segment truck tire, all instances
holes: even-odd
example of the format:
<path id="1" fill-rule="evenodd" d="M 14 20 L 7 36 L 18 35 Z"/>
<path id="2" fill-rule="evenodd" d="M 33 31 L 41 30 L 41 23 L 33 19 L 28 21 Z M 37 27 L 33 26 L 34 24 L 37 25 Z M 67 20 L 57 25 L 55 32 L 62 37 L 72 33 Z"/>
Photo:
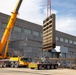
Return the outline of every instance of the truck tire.
<path id="1" fill-rule="evenodd" d="M 2 68 L 3 66 L 1 63 L 0 67 Z"/>
<path id="2" fill-rule="evenodd" d="M 7 64 L 5 62 L 2 66 L 3 68 L 7 67 Z"/>
<path id="3" fill-rule="evenodd" d="M 42 70 L 42 65 L 38 65 L 38 70 Z"/>
<path id="4" fill-rule="evenodd" d="M 57 69 L 58 67 L 59 66 L 55 65 L 54 68 Z"/>
<path id="5" fill-rule="evenodd" d="M 15 68 L 18 68 L 19 66 L 18 62 L 15 62 L 14 65 Z"/>
<path id="6" fill-rule="evenodd" d="M 54 69 L 54 65 L 51 65 L 51 69 Z"/>
<path id="7" fill-rule="evenodd" d="M 47 69 L 50 69 L 52 67 L 49 65 L 47 65 Z"/>
<path id="8" fill-rule="evenodd" d="M 13 68 L 14 66 L 14 62 L 10 62 L 10 67 Z"/>

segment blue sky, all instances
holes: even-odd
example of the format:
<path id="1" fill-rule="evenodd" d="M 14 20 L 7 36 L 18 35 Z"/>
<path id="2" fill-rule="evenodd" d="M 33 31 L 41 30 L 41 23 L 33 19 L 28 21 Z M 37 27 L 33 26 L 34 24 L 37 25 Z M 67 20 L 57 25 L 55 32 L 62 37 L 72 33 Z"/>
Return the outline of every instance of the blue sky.
<path id="1" fill-rule="evenodd" d="M 52 0 L 52 9 L 54 9 L 58 11 L 59 11 L 58 14 L 59 15 L 65 15 L 70 14 L 68 15 L 74 16 L 76 12 L 75 8 L 76 10 L 76 1 L 74 0 Z"/>
<path id="2" fill-rule="evenodd" d="M 52 13 L 55 13 L 56 15 L 56 30 L 64 32 L 72 35 L 76 36 L 76 0 L 51 0 L 52 8 Z M 46 17 L 46 1 L 48 0 L 23 0 L 22 4 L 20 8 L 18 17 L 25 20 L 36 23 L 42 25 L 43 23 L 43 21 Z M 0 12 L 5 13 L 11 15 L 11 13 L 13 10 L 18 0 L 0 0 Z"/>

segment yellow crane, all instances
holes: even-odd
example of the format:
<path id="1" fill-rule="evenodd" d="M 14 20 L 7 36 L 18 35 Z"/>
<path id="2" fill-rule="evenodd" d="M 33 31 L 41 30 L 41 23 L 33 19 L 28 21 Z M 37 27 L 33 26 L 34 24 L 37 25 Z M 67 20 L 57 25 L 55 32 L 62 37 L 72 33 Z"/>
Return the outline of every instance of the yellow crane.
<path id="1" fill-rule="evenodd" d="M 8 40 L 10 39 L 8 39 L 11 33 L 12 28 L 13 29 L 16 19 L 16 17 L 17 17 L 20 6 L 23 0 L 18 0 L 17 4 L 14 10 L 11 15 L 6 28 L 4 32 L 3 36 L 0 42 L 0 60 L 1 58 L 0 62 L 0 66 L 4 67 L 8 66 L 13 67 L 25 66 L 29 66 L 27 65 L 33 60 L 31 58 L 23 57 L 17 57 L 19 56 L 15 57 L 9 57 L 7 56 L 8 50 L 8 45 L 10 41 Z M 2 56 L 2 52 L 4 49 L 5 48 L 5 51 L 3 55 Z M 6 48 L 4 47 L 6 46 Z"/>
<path id="2" fill-rule="evenodd" d="M 11 15 L 6 28 L 4 32 L 3 36 L 0 42 L 0 59 L 5 58 L 6 58 L 7 51 L 8 51 L 7 47 L 6 47 L 4 55 L 2 55 L 2 52 L 4 48 L 10 34 L 12 29 L 13 29 L 16 19 L 17 15 L 18 15 L 18 11 L 23 0 L 18 0 L 17 4 L 14 10 Z"/>

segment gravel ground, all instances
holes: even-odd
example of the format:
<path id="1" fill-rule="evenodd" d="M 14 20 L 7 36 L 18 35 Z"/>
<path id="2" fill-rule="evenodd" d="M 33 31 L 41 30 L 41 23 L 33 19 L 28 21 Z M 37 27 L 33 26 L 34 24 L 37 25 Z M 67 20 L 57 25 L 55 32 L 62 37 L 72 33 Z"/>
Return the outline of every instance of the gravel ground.
<path id="1" fill-rule="evenodd" d="M 62 70 L 62 68 L 51 70 L 38 70 L 25 68 L 0 68 L 0 75 L 76 75 L 76 70 L 71 69 L 67 69 L 63 68 Z"/>

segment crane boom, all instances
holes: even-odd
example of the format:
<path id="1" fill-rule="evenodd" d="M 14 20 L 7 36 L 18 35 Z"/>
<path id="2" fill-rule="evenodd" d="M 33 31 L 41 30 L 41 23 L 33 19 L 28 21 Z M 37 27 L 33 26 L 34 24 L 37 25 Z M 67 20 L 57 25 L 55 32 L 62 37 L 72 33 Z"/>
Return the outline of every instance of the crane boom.
<path id="1" fill-rule="evenodd" d="M 14 10 L 11 15 L 6 28 L 4 32 L 3 36 L 0 43 L 0 54 L 1 54 L 6 43 L 12 29 L 13 29 L 16 19 L 18 12 L 19 9 L 22 2 L 22 0 L 18 0 L 17 4 Z"/>

